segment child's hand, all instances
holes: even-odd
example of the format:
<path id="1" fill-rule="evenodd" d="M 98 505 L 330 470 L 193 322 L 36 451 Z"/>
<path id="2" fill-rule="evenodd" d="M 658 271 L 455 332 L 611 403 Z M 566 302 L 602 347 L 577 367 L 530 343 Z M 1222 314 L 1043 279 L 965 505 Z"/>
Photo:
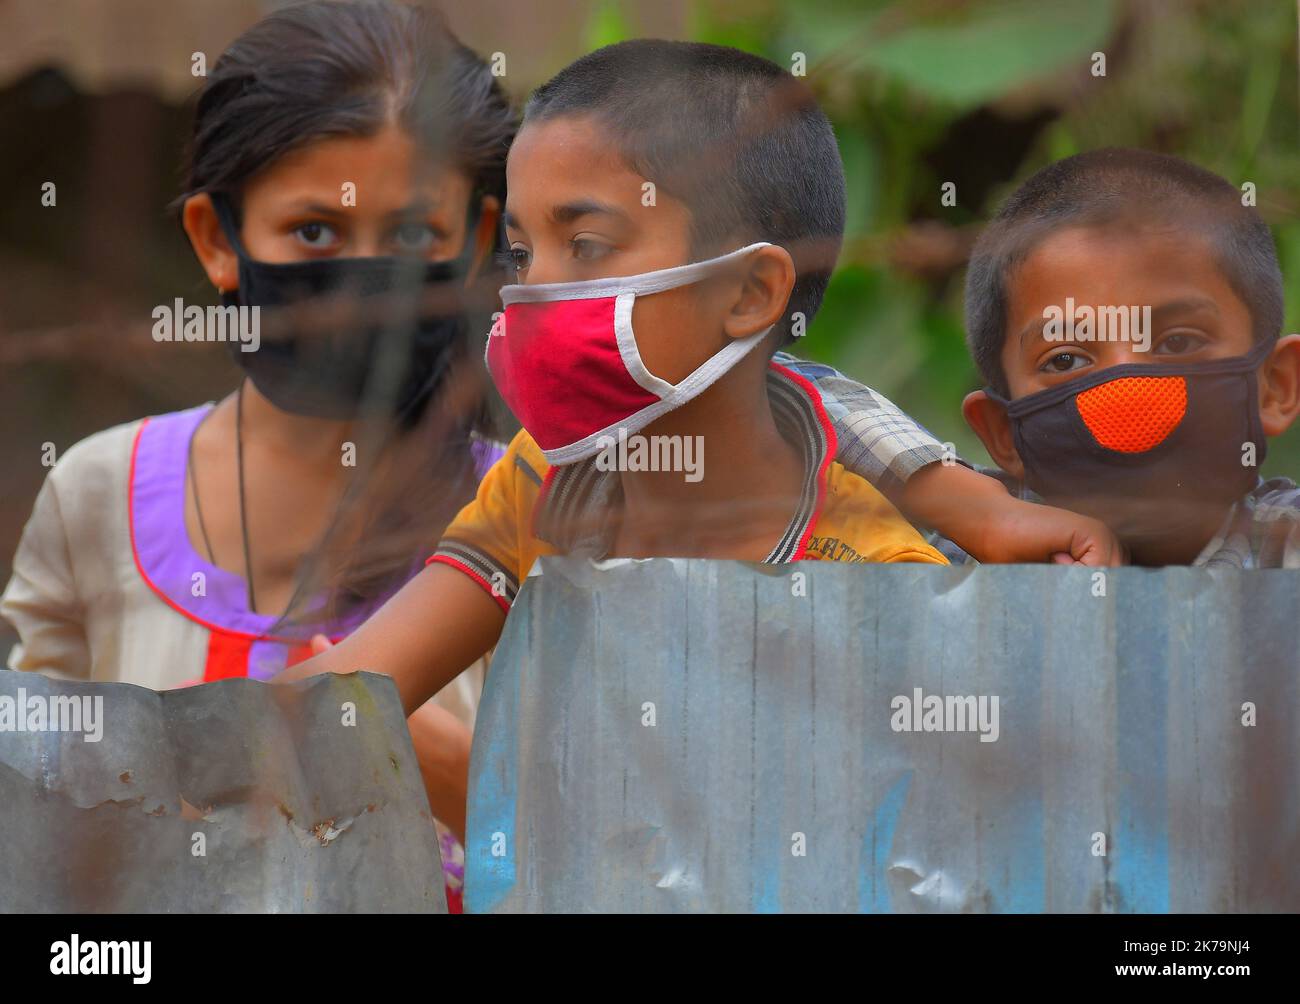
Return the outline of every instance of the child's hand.
<path id="1" fill-rule="evenodd" d="M 935 463 L 911 476 L 898 503 L 906 516 L 918 523 L 934 528 L 983 563 L 1031 563 L 1048 562 L 1104 566 L 1124 564 L 1126 558 L 1121 544 L 1110 529 L 1100 521 L 1070 511 L 1016 499 L 997 481 L 963 466 Z"/>
<path id="2" fill-rule="evenodd" d="M 289 683 L 327 672 L 346 674 L 364 670 L 392 676 L 408 716 L 490 649 L 499 638 L 505 618 L 502 609 L 488 591 L 462 572 L 443 564 L 431 564 L 418 574 L 354 631 L 334 645 L 321 636 L 311 639 L 312 656 L 284 670 L 270 682 L 278 684 Z"/>
<path id="3" fill-rule="evenodd" d="M 986 524 L 977 552 L 967 548 L 980 561 L 995 563 L 1051 561 L 1058 564 L 1079 564 L 1091 566 L 1111 566 L 1125 564 L 1126 556 L 1122 546 L 1112 531 L 1103 522 L 1066 510 L 1019 500 L 1005 494 L 1005 503 L 995 505 L 985 518 Z"/>

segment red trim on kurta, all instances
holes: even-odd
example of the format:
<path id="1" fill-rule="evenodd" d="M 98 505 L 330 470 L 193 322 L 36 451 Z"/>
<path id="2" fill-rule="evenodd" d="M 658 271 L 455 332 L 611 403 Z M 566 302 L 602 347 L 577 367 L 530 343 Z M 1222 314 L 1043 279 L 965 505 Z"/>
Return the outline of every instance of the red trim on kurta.
<path id="1" fill-rule="evenodd" d="M 426 561 L 426 566 L 435 563 L 445 564 L 458 570 L 467 575 L 485 589 L 507 615 L 510 610 L 510 603 L 506 598 L 498 593 L 488 581 L 464 563 L 448 555 L 435 554 Z"/>
<path id="2" fill-rule="evenodd" d="M 826 412 L 819 393 L 811 382 L 799 374 L 773 361 L 769 365 L 792 381 L 806 393 L 813 405 L 815 414 L 826 435 L 826 449 L 818 469 L 816 486 L 817 498 L 815 507 L 803 536 L 791 561 L 803 560 L 807 547 L 826 501 L 827 479 L 830 465 L 838 450 L 838 442 L 833 425 Z"/>
<path id="3" fill-rule="evenodd" d="M 208 648 L 202 682 L 231 678 L 242 678 L 248 676 L 250 650 L 254 639 L 249 636 L 214 629 L 209 636 Z"/>

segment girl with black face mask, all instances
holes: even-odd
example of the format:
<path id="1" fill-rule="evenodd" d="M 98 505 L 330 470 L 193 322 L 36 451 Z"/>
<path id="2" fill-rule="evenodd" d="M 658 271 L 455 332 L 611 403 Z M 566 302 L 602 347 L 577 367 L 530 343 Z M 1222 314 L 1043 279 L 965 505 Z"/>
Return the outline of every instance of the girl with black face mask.
<path id="1" fill-rule="evenodd" d="M 14 667 L 163 688 L 236 676 L 268 679 L 324 642 L 345 635 L 411 575 L 498 454 L 488 434 L 481 377 L 481 341 L 491 322 L 477 305 L 495 302 L 491 262 L 515 116 L 488 67 L 427 12 L 391 3 L 319 3 L 287 7 L 248 29 L 216 62 L 198 98 L 181 221 L 207 277 L 228 306 L 258 310 L 258 339 L 229 346 L 246 376 L 225 400 L 105 431 L 72 448 L 47 480 L 19 549 L 3 610 L 22 636 Z M 465 767 L 482 669 L 480 664 L 410 720 L 435 815 L 463 833 Z M 444 833 L 444 859 L 457 855 Z"/>

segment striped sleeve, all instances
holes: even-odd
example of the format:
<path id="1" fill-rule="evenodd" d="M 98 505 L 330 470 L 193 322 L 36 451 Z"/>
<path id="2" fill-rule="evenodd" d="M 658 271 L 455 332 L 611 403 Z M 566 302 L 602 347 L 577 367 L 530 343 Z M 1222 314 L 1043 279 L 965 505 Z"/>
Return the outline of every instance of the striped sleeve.
<path id="1" fill-rule="evenodd" d="M 814 383 L 834 427 L 838 442 L 837 459 L 845 468 L 863 478 L 888 496 L 894 497 L 914 474 L 930 464 L 944 459 L 944 446 L 917 422 L 879 393 L 850 379 L 829 366 L 778 353 L 775 360 Z"/>

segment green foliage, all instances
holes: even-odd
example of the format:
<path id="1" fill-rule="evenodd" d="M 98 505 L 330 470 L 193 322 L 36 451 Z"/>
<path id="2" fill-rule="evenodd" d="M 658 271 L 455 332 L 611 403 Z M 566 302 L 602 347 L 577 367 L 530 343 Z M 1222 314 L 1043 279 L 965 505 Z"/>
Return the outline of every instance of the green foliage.
<path id="1" fill-rule="evenodd" d="M 586 46 L 589 51 L 633 37 L 635 33 L 631 29 L 618 0 L 601 0 L 592 13 L 586 27 Z"/>
<path id="2" fill-rule="evenodd" d="M 830 52 L 854 40 L 844 67 L 853 72 L 869 72 L 889 76 L 919 95 L 947 104 L 953 112 L 968 109 L 998 98 L 1029 80 L 1058 72 L 1062 66 L 1078 65 L 1103 43 L 1112 28 L 1115 4 L 1109 0 L 1077 0 L 1067 3 L 1019 0 L 1008 2 L 963 5 L 951 4 L 909 5 L 920 13 L 903 17 L 909 8 L 901 4 L 884 5 L 869 18 L 841 8 L 832 15 L 809 13 L 807 19 L 818 47 Z"/>

